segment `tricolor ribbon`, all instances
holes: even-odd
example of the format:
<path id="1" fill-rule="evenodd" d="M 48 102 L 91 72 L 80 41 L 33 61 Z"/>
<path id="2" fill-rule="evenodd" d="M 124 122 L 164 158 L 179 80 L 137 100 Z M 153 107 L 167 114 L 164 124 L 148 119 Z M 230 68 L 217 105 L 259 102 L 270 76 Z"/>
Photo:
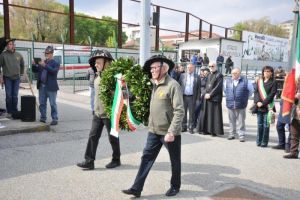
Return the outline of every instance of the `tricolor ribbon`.
<path id="1" fill-rule="evenodd" d="M 267 98 L 267 96 L 263 83 L 263 79 L 260 79 L 258 83 L 258 89 L 260 96 L 261 97 L 263 101 Z M 267 124 L 270 125 L 272 117 L 272 115 L 274 104 L 274 100 L 272 100 L 272 102 L 268 104 L 268 111 L 267 120 Z"/>
<path id="2" fill-rule="evenodd" d="M 125 81 L 122 77 L 122 74 L 117 74 L 114 76 L 117 80 L 116 81 L 116 85 L 112 107 L 111 114 L 111 129 L 110 134 L 116 137 L 118 137 L 120 131 L 119 124 L 120 119 L 122 111 L 124 104 L 125 103 L 127 107 L 126 112 L 126 116 L 128 125 L 131 131 L 135 131 L 136 130 L 136 126 L 140 124 L 140 122 L 134 118 L 130 108 L 130 104 L 128 96 L 124 98 L 124 94 L 123 93 L 122 88 L 126 90 L 126 91 L 128 95 L 128 89 L 127 85 Z"/>

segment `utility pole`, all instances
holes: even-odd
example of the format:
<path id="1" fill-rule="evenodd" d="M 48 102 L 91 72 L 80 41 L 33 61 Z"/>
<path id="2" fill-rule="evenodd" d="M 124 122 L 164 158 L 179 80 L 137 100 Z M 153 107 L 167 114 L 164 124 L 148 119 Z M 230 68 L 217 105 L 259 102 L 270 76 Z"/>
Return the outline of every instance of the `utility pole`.
<path id="1" fill-rule="evenodd" d="M 295 6 L 293 11 L 295 15 L 294 16 L 293 34 L 292 37 L 291 41 L 291 45 L 289 54 L 289 60 L 288 71 L 290 71 L 294 66 L 295 68 L 296 52 L 296 43 L 297 35 L 298 25 L 299 7 L 299 0 L 295 0 L 296 5 Z"/>
<path id="2" fill-rule="evenodd" d="M 150 57 L 151 46 L 150 45 L 150 12 L 151 0 L 142 0 L 140 4 L 141 4 L 141 13 L 140 32 L 140 55 L 139 64 L 142 66 L 146 60 L 147 59 Z"/>

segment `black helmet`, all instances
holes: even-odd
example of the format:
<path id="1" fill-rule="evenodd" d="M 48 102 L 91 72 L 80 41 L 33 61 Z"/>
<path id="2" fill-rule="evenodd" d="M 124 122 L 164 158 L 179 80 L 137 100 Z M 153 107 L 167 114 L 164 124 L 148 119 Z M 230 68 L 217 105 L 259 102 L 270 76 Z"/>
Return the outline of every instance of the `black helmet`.
<path id="1" fill-rule="evenodd" d="M 93 51 L 89 60 L 90 67 L 91 66 L 95 66 L 95 60 L 98 58 L 103 58 L 107 60 L 112 61 L 114 60 L 111 54 L 107 50 L 101 49 L 102 50 L 96 49 L 98 50 Z"/>
<path id="2" fill-rule="evenodd" d="M 44 52 L 46 55 L 46 53 L 49 54 L 49 53 L 53 54 L 54 50 L 53 46 L 47 46 Z"/>
<path id="3" fill-rule="evenodd" d="M 168 58 L 162 55 L 154 55 L 147 60 L 146 61 L 143 67 L 143 70 L 150 74 L 151 74 L 150 71 L 151 70 L 150 67 L 152 63 L 157 62 L 164 62 L 168 64 L 169 66 L 168 74 L 169 73 L 170 73 L 172 69 L 173 69 L 175 65 L 173 61 L 168 59 Z"/>

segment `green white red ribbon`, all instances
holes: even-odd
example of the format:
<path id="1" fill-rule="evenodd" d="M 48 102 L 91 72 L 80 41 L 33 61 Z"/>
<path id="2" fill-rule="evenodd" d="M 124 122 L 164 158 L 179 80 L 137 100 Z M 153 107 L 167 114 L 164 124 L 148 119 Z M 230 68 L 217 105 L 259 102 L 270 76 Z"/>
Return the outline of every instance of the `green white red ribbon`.
<path id="1" fill-rule="evenodd" d="M 259 79 L 258 85 L 258 89 L 260 96 L 261 97 L 263 101 L 267 98 L 267 96 L 263 83 L 263 79 Z M 268 111 L 267 120 L 267 124 L 270 125 L 272 118 L 274 104 L 274 100 L 272 100 L 272 102 L 268 104 Z"/>
<path id="2" fill-rule="evenodd" d="M 124 104 L 124 100 L 127 108 L 126 111 L 126 116 L 128 125 L 131 131 L 135 131 L 137 126 L 141 123 L 140 122 L 134 118 L 130 108 L 130 104 L 129 99 L 128 97 L 124 99 L 122 89 L 126 89 L 128 95 L 128 88 L 125 81 L 122 77 L 122 74 L 118 74 L 114 76 L 117 80 L 116 81 L 116 86 L 115 90 L 114 97 L 111 114 L 111 129 L 110 134 L 116 137 L 118 137 L 120 131 L 119 124 L 120 119 L 122 111 Z"/>

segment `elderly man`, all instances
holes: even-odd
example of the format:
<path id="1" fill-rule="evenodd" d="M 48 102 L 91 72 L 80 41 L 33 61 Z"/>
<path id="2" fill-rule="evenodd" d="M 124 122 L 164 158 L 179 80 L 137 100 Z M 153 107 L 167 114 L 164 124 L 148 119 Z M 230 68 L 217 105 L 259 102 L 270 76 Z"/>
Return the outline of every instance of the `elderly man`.
<path id="1" fill-rule="evenodd" d="M 197 127 L 200 133 L 207 134 L 211 134 L 211 136 L 224 135 L 222 112 L 222 111 L 223 81 L 223 75 L 217 71 L 216 62 L 210 62 L 209 67 L 211 72 L 208 76 L 204 96 L 203 106 L 201 106 L 200 115 L 199 121 Z"/>
<path id="2" fill-rule="evenodd" d="M 179 192 L 181 184 L 181 125 L 184 114 L 182 92 L 179 84 L 166 73 L 174 68 L 174 63 L 163 56 L 159 55 L 155 55 L 145 62 L 144 66 L 144 70 L 151 73 L 152 77 L 153 87 L 150 106 L 149 125 L 149 131 L 146 145 L 144 149 L 140 167 L 134 183 L 130 189 L 124 190 L 122 192 L 129 195 L 133 195 L 136 197 L 140 197 L 146 178 L 163 144 L 167 149 L 170 155 L 172 174 L 170 188 L 165 195 L 168 196 L 174 196 Z"/>
<path id="3" fill-rule="evenodd" d="M 224 91 L 226 95 L 226 107 L 228 108 L 229 126 L 230 126 L 228 140 L 235 139 L 235 134 L 238 133 L 239 138 L 240 142 L 245 142 L 245 127 L 246 109 L 248 102 L 248 98 L 252 95 L 253 91 L 253 87 L 246 77 L 241 76 L 241 70 L 238 68 L 234 68 L 231 73 L 232 77 L 227 79 L 224 85 Z"/>
<path id="4" fill-rule="evenodd" d="M 18 95 L 19 91 L 20 79 L 21 74 L 24 74 L 24 61 L 22 56 L 20 53 L 16 52 L 15 47 L 14 39 L 6 39 L 5 44 L 6 42 L 6 50 L 1 54 L 0 55 L 0 86 L 4 80 L 6 99 L 6 110 L 9 115 L 18 111 Z M 2 74 L 3 76 L 3 81 L 2 78 Z"/>
<path id="5" fill-rule="evenodd" d="M 110 134 L 111 128 L 111 122 L 106 113 L 104 109 L 103 101 L 99 97 L 99 92 L 103 86 L 100 84 L 101 78 L 101 73 L 105 70 L 110 66 L 112 61 L 114 60 L 110 53 L 106 50 L 95 50 L 92 54 L 89 60 L 89 63 L 91 67 L 95 66 L 97 71 L 96 73 L 96 77 L 94 80 L 95 96 L 94 103 L 95 101 L 94 109 L 94 113 L 91 127 L 84 157 L 86 159 L 76 165 L 79 167 L 85 169 L 94 170 L 95 166 L 94 167 L 94 162 L 96 158 L 97 147 L 104 127 L 105 126 L 109 135 L 108 138 L 113 152 L 112 154 L 112 158 L 111 162 L 104 166 L 109 169 L 118 167 L 121 165 L 120 156 L 121 155 L 120 150 L 120 145 L 119 138 L 115 137 Z"/>
<path id="6" fill-rule="evenodd" d="M 192 64 L 188 64 L 187 68 L 187 72 L 181 75 L 179 80 L 179 84 L 180 84 L 182 89 L 185 113 L 182 125 L 182 132 L 185 132 L 188 128 L 190 133 L 193 134 L 193 128 L 196 128 L 193 126 L 194 118 L 194 112 L 196 107 L 200 104 L 201 90 L 201 83 L 200 78 L 195 72 L 194 74 L 195 68 L 196 67 Z M 187 121 L 187 113 L 189 113 L 189 118 L 187 123 Z"/>

